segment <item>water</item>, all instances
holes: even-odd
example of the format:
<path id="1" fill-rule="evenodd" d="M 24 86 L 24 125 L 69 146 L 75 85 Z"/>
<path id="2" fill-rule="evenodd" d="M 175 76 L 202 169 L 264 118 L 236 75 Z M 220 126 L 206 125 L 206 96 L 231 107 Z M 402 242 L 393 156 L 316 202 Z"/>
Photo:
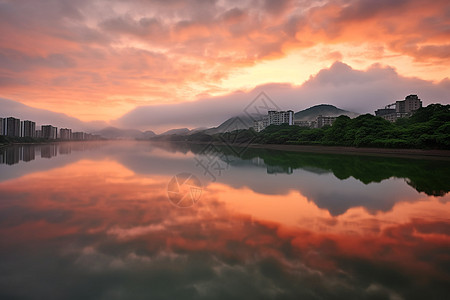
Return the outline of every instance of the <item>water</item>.
<path id="1" fill-rule="evenodd" d="M 378 157 L 296 153 L 249 149 L 239 156 L 227 147 L 190 146 L 183 144 L 151 144 L 147 142 L 93 142 L 51 145 L 18 146 L 0 149 L 0 299 L 360 299 L 448 299 L 450 278 L 450 161 Z"/>

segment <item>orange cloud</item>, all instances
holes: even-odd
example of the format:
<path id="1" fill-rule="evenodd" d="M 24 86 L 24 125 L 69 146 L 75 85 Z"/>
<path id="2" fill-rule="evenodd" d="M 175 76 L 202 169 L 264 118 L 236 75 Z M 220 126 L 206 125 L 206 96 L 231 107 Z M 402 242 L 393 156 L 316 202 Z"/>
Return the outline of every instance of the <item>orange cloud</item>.
<path id="1" fill-rule="evenodd" d="M 413 75 L 419 77 L 428 70 L 432 74 L 432 65 L 449 66 L 450 40 L 448 29 L 448 1 L 403 0 L 399 1 L 373 1 L 363 0 L 314 2 L 310 1 L 245 1 L 241 3 L 191 0 L 187 1 L 107 1 L 107 10 L 102 9 L 104 0 L 68 2 L 64 1 L 46 1 L 38 5 L 31 1 L 6 1 L 0 9 L 0 96 L 17 100 L 36 107 L 71 113 L 85 120 L 100 119 L 114 119 L 139 104 L 191 101 L 204 92 L 222 93 L 241 88 L 236 82 L 228 86 L 220 86 L 223 82 L 246 68 L 250 72 L 258 72 L 250 68 L 269 60 L 276 61 L 298 50 L 307 50 L 319 45 L 341 48 L 309 57 L 309 61 L 318 65 L 325 60 L 340 59 L 352 59 L 352 45 L 377 45 L 366 49 L 367 53 L 358 53 L 359 58 L 369 65 L 394 55 L 405 59 L 397 64 L 402 68 L 410 58 L 421 72 Z M 245 84 L 252 86 L 268 82 L 254 75 L 253 82 Z M 304 78 L 311 74 L 309 69 L 304 68 Z M 95 112 L 86 107 L 99 107 Z M 428 75 L 440 81 L 437 75 Z"/>

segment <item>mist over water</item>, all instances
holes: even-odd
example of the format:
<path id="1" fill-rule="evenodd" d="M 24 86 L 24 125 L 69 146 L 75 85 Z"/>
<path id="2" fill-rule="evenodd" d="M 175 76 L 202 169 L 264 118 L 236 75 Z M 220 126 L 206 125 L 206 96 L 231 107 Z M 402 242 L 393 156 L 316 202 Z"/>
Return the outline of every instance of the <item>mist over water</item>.
<path id="1" fill-rule="evenodd" d="M 0 149 L 0 299 L 231 299 L 443 299 L 450 294 L 450 246 L 449 161 L 420 159 L 284 152 L 260 149 L 247 149 L 240 157 L 225 147 L 205 154 L 203 145 L 171 144 L 140 142 L 92 142 L 18 146 Z M 190 207 L 180 207 L 170 199 L 174 193 L 189 200 L 194 189 L 201 192 Z"/>

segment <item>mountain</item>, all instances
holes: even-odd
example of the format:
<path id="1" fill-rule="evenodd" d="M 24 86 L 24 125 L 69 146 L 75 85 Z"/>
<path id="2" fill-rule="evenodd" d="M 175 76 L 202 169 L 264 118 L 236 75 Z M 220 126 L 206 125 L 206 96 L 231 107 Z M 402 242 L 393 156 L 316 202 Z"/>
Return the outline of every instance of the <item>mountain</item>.
<path id="1" fill-rule="evenodd" d="M 167 131 L 160 134 L 159 135 L 159 136 L 170 135 L 186 135 L 190 133 L 192 131 L 187 128 L 179 128 L 177 129 L 172 129 Z"/>
<path id="2" fill-rule="evenodd" d="M 132 129 L 121 129 L 113 127 L 107 127 L 99 131 L 94 132 L 93 134 L 99 135 L 107 139 L 148 139 L 156 135 L 153 131 L 149 131 L 143 132 L 138 130 Z"/>
<path id="3" fill-rule="evenodd" d="M 195 128 L 190 131 L 189 134 L 192 134 L 197 132 L 201 132 L 208 129 L 208 127 L 197 127 L 199 128 Z"/>
<path id="4" fill-rule="evenodd" d="M 97 130 L 108 125 L 107 123 L 102 121 L 84 122 L 76 118 L 67 115 L 63 113 L 58 113 L 43 109 L 34 108 L 16 101 L 0 98 L 0 117 L 15 117 L 24 120 L 30 120 L 36 122 L 36 126 L 45 125 L 52 125 L 61 128 L 70 128 L 74 131 L 83 131 L 90 132 L 93 130 Z"/>
<path id="5" fill-rule="evenodd" d="M 203 132 L 210 135 L 218 133 L 228 132 L 240 129 L 247 129 L 253 126 L 253 121 L 250 117 L 243 115 L 239 116 L 232 117 L 228 119 L 219 125 L 219 126 L 205 130 Z"/>
<path id="6" fill-rule="evenodd" d="M 149 139 L 157 135 L 156 134 L 156 133 L 150 130 L 148 131 L 143 132 L 143 138 L 145 139 Z"/>
<path id="7" fill-rule="evenodd" d="M 332 116 L 332 117 L 336 116 L 345 115 L 351 118 L 357 117 L 359 114 L 341 109 L 329 104 L 319 104 L 321 105 L 316 105 L 301 111 L 294 113 L 294 120 L 308 121 L 312 121 L 316 119 L 318 115 L 327 116 Z"/>

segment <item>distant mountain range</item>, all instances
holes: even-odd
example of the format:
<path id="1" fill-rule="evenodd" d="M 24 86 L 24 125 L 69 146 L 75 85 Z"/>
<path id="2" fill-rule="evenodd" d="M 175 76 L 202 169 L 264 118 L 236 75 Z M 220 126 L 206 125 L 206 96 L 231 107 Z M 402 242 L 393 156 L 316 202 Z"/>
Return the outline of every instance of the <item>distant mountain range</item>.
<path id="1" fill-rule="evenodd" d="M 151 131 L 148 131 L 144 133 L 138 130 L 125 130 L 112 127 L 109 127 L 95 133 L 105 138 L 112 139 L 124 139 L 128 138 L 139 139 L 149 139 L 156 136 L 164 138 L 173 135 L 189 135 L 197 132 L 201 132 L 210 135 L 241 129 L 247 129 L 253 126 L 253 120 L 249 117 L 245 115 L 241 115 L 239 116 L 231 117 L 216 127 L 206 129 L 202 128 L 191 130 L 187 128 L 182 128 L 172 129 L 158 135 Z M 345 115 L 353 118 L 359 115 L 359 114 L 341 109 L 329 104 L 320 104 L 295 113 L 294 114 L 294 119 L 296 120 L 311 121 L 316 119 L 318 115 L 327 116 L 334 116 Z"/>
<path id="2" fill-rule="evenodd" d="M 132 129 L 121 129 L 113 127 L 107 127 L 103 129 L 92 133 L 107 139 L 149 139 L 155 136 L 157 135 L 152 131 L 147 131 L 143 132 L 138 130 Z"/>
<path id="3" fill-rule="evenodd" d="M 178 129 L 172 129 L 167 131 L 160 134 L 158 135 L 162 136 L 169 135 L 175 135 L 173 134 L 180 135 L 186 135 L 192 132 L 191 131 L 191 130 L 187 128 L 180 128 Z"/>
<path id="4" fill-rule="evenodd" d="M 195 133 L 201 131 L 207 130 L 207 128 L 198 128 L 191 130 L 187 128 L 183 128 L 173 129 L 169 130 L 158 135 L 152 131 L 147 131 L 143 132 L 139 130 L 131 129 L 121 129 L 114 127 L 107 127 L 103 129 L 92 133 L 107 139 L 134 139 L 147 140 L 156 136 L 165 137 L 163 136 L 180 135 L 187 135 Z"/>
<path id="5" fill-rule="evenodd" d="M 147 131 L 143 132 L 135 129 L 122 129 L 114 127 L 107 127 L 107 123 L 102 121 L 88 122 L 84 122 L 78 119 L 62 113 L 57 113 L 47 110 L 34 108 L 18 102 L 6 99 L 0 98 L 0 106 L 2 108 L 0 117 L 7 117 L 11 116 L 19 118 L 23 120 L 31 120 L 35 122 L 37 126 L 50 124 L 59 128 L 70 128 L 74 131 L 83 131 L 101 136 L 107 139 L 148 139 L 157 136 L 153 131 Z M 253 126 L 253 120 L 249 117 L 245 115 L 240 115 L 229 118 L 218 126 L 210 128 L 198 128 L 191 130 L 187 128 L 182 128 L 172 129 L 160 134 L 158 136 L 187 135 L 198 132 L 202 132 L 209 135 L 241 129 L 247 129 Z M 310 121 L 315 120 L 319 115 L 326 116 L 333 116 L 346 115 L 353 118 L 359 115 L 359 114 L 341 109 L 329 104 L 320 104 L 294 113 L 294 120 Z"/>

